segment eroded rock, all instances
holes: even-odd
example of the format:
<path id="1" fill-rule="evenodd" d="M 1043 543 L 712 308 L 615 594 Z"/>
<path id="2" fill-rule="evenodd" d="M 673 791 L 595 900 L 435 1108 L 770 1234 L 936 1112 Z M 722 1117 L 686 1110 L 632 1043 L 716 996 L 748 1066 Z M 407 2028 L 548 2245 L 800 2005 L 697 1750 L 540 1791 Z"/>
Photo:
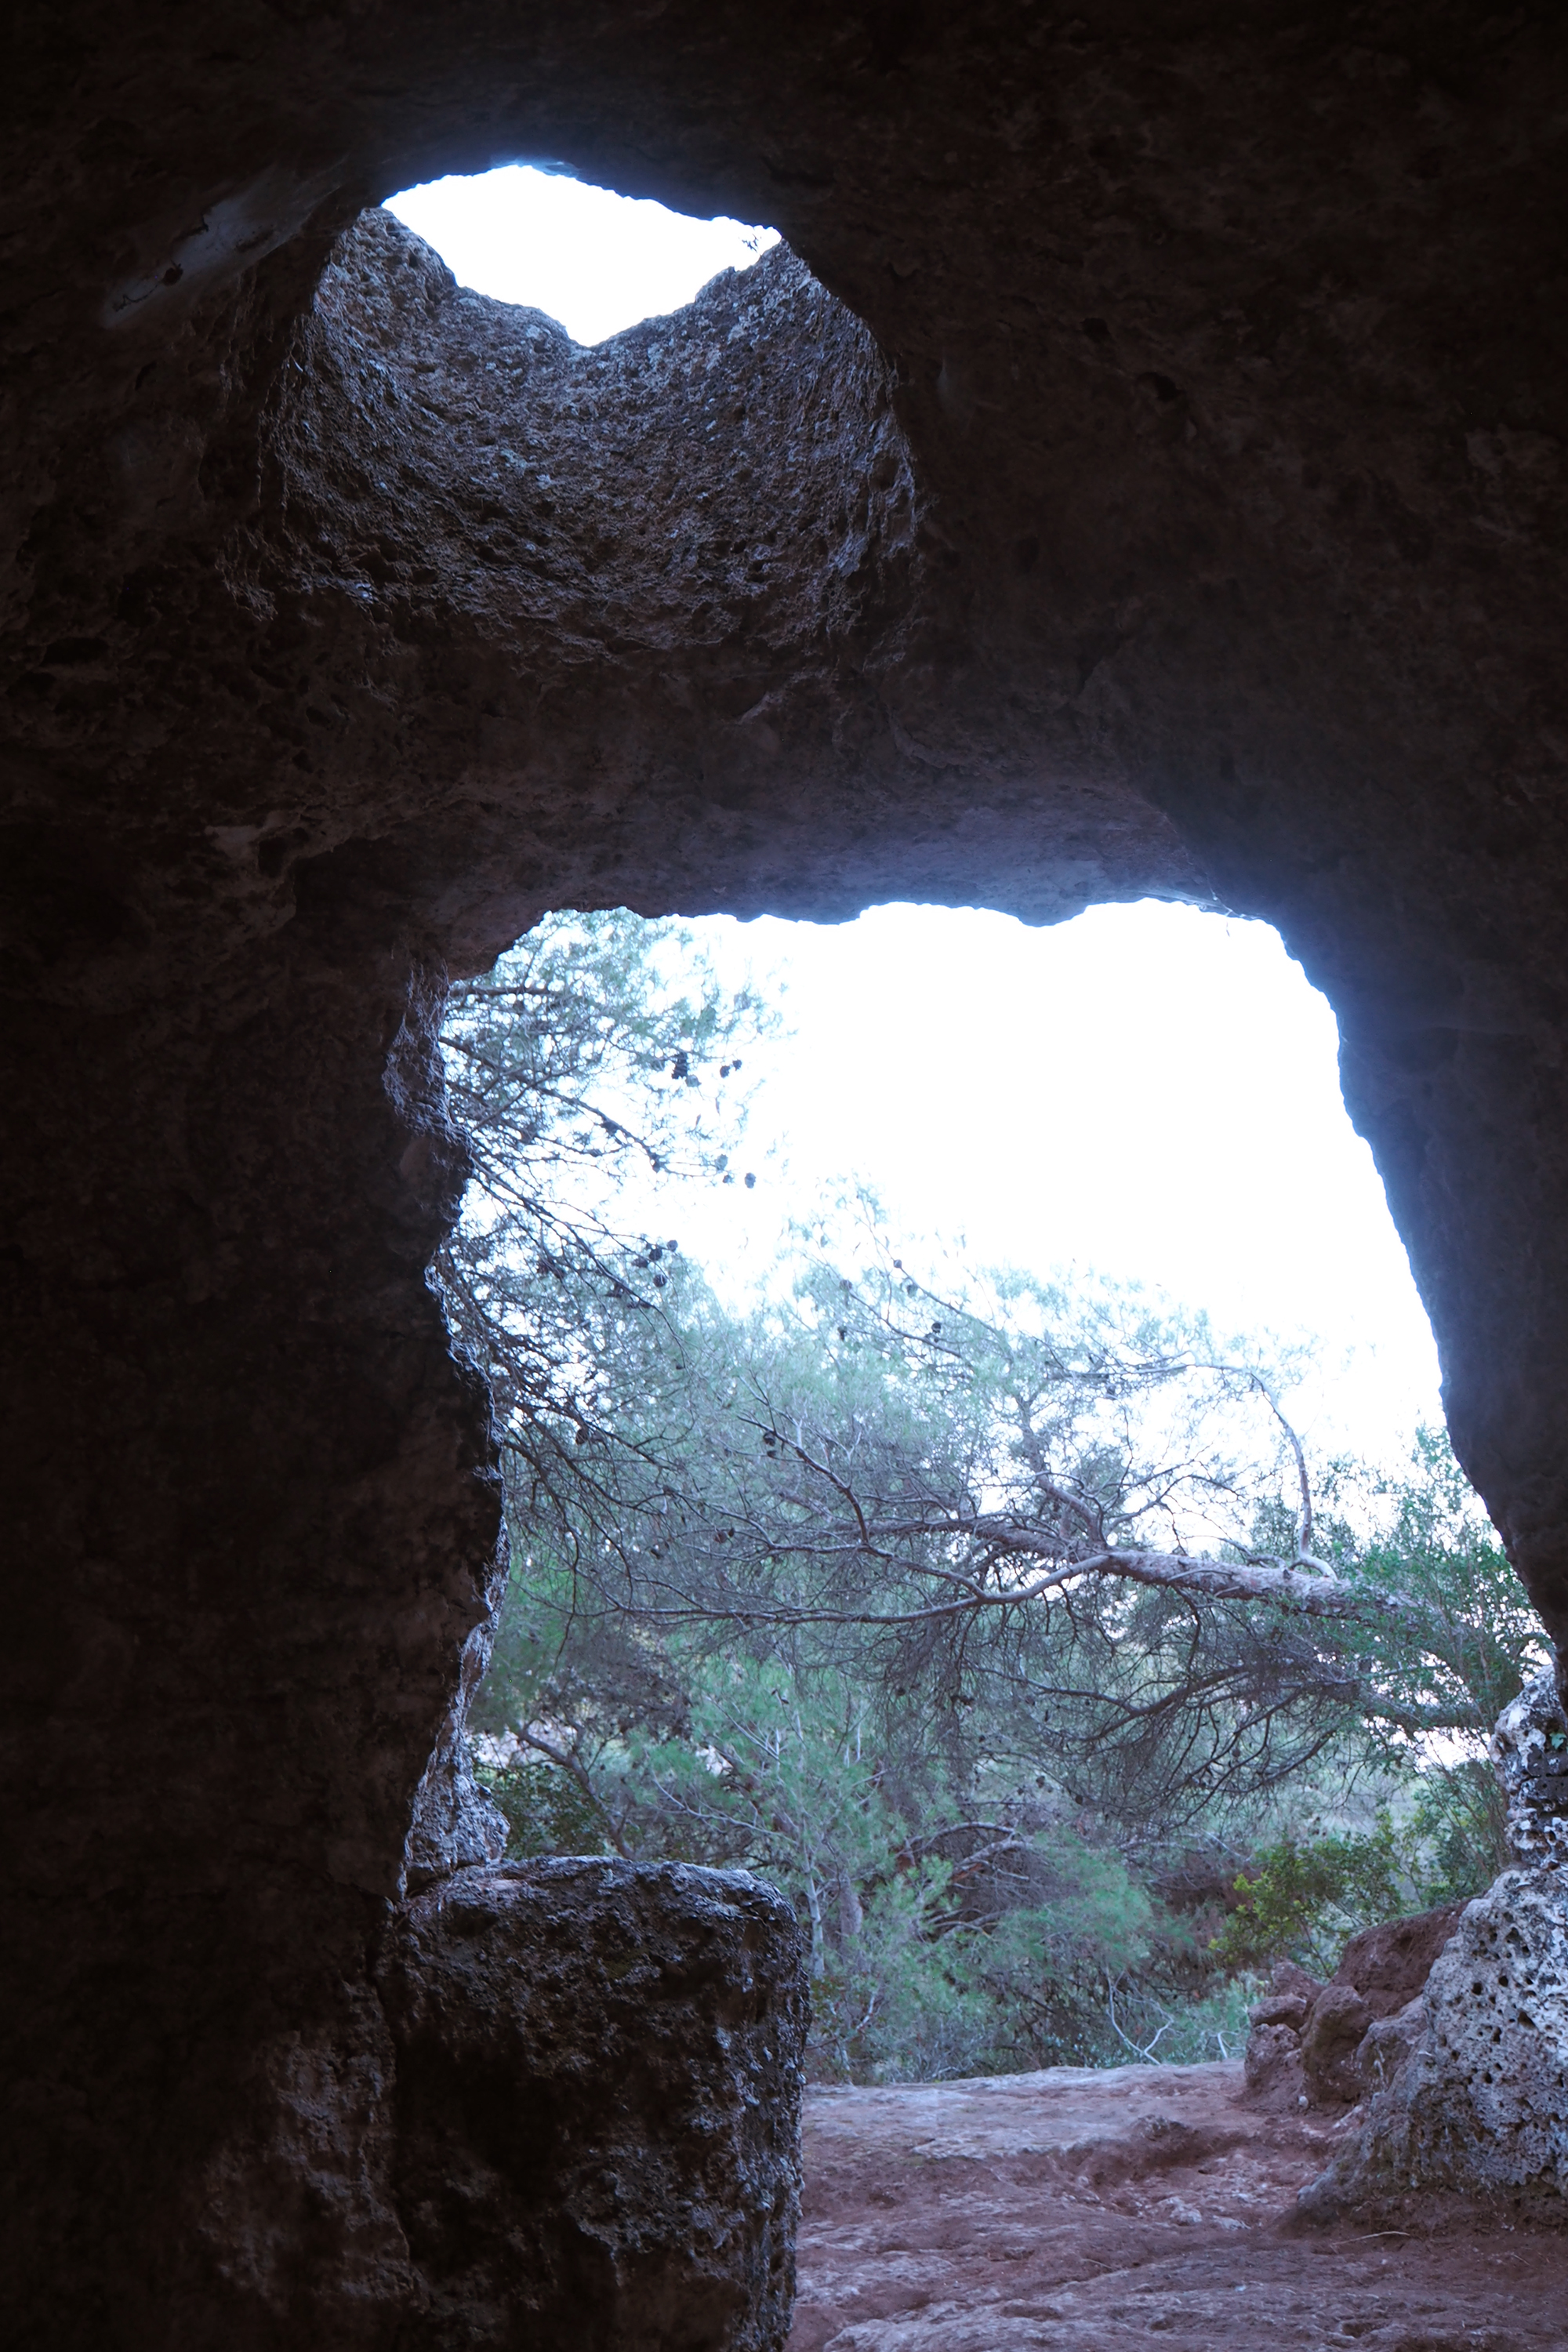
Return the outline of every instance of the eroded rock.
<path id="1" fill-rule="evenodd" d="M 1355 2053 L 1373 2017 L 1368 2005 L 1353 1986 L 1333 1980 L 1318 1998 L 1307 2020 L 1300 2042 L 1302 2071 L 1310 2105 L 1321 2107 L 1352 2104 L 1360 2093 Z"/>
<path id="2" fill-rule="evenodd" d="M 20 1839 L 0 2020 L 19 2093 L 0 2178 L 11 2332 L 21 2342 L 209 2347 L 234 2341 L 238 2273 L 196 2226 L 213 2180 L 258 2255 L 279 2346 L 332 2342 L 401 2260 L 355 2171 L 382 2126 L 366 1960 L 402 1884 L 486 1848 L 450 1740 L 494 1579 L 500 1502 L 481 1382 L 454 1361 L 424 1276 L 463 1181 L 433 1048 L 446 969 L 476 969 L 547 905 L 840 916 L 885 897 L 998 905 L 1033 920 L 1153 890 L 1276 921 L 1339 1015 L 1343 1077 L 1439 1336 L 1455 1437 L 1550 1625 L 1568 1638 L 1568 1102 L 1563 1080 L 1568 677 L 1563 660 L 1564 373 L 1554 277 L 1564 61 L 1551 11 L 1497 20 L 1395 0 L 1376 24 L 1149 7 L 1093 17 L 991 9 L 807 13 L 612 0 L 606 8 L 208 4 L 198 17 L 66 0 L 26 13 L 5 94 L 8 205 L 0 548 L 6 1111 L 22 1145 L 5 1157 L 8 1802 Z M 365 206 L 500 154 L 548 156 L 622 192 L 777 225 L 794 253 L 593 357 L 528 315 L 469 296 Z"/>
<path id="3" fill-rule="evenodd" d="M 1424 1994 L 1417 1993 L 1401 2010 L 1373 2021 L 1355 2053 L 1355 2069 L 1359 2095 L 1367 2099 L 1391 2087 L 1398 2073 L 1412 2053 L 1426 2025 L 1426 2011 Z"/>
<path id="4" fill-rule="evenodd" d="M 1415 2189 L 1498 2194 L 1556 2209 L 1568 2185 L 1568 1888 L 1560 1871 L 1503 1873 L 1486 1895 L 1469 1904 L 1427 1979 L 1418 2032 L 1390 2087 L 1373 2098 L 1356 2144 L 1301 2195 L 1304 2211 L 1324 2217 L 1373 2197 Z"/>
<path id="5" fill-rule="evenodd" d="M 1435 1958 L 1446 1945 L 1466 1906 L 1458 1902 L 1364 1929 L 1348 1940 L 1333 1978 L 1325 1985 L 1289 1960 L 1276 1965 L 1268 1996 L 1253 2011 L 1244 2068 L 1248 2096 L 1281 2110 L 1298 2105 L 1327 2109 L 1351 2105 L 1366 2095 L 1369 2083 L 1383 2088 L 1417 2031 L 1421 1994 Z M 1381 2031 L 1383 2021 L 1400 2019 L 1397 2030 Z"/>
<path id="6" fill-rule="evenodd" d="M 1498 1718 L 1490 1744 L 1490 1755 L 1509 1803 L 1508 1832 L 1510 1845 L 1521 1864 L 1537 1867 L 1568 1862 L 1568 1715 L 1558 1687 L 1555 1666 L 1538 1672 Z"/>
<path id="7" fill-rule="evenodd" d="M 592 1859 L 552 1859 L 458 1872 L 408 1906 L 378 1978 L 396 2058 L 395 2197 L 419 2285 L 419 2352 L 526 2346 L 534 2352 L 777 2352 L 789 2326 L 799 2193 L 798 2126 L 807 1998 L 799 1930 L 782 1895 L 743 1874 Z"/>
<path id="8" fill-rule="evenodd" d="M 1331 1983 L 1353 1988 L 1373 2020 L 1393 2017 L 1421 1993 L 1435 1961 L 1454 1933 L 1466 1906 L 1462 1900 L 1368 1927 L 1349 1938 Z"/>
<path id="9" fill-rule="evenodd" d="M 1295 1963 L 1287 1960 L 1275 1964 L 1268 1993 L 1251 2013 L 1251 2027 L 1244 2060 L 1244 2083 L 1249 2099 L 1279 2111 L 1294 2111 L 1306 2095 L 1301 2062 L 1301 2040 L 1314 2004 L 1324 1986 Z"/>

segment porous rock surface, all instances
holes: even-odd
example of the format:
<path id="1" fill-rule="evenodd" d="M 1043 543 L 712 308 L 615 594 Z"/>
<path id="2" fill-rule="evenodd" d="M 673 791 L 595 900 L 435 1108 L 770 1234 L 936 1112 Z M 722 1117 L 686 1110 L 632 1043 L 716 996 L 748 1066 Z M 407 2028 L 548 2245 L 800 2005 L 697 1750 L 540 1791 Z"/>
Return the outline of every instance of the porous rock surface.
<path id="1" fill-rule="evenodd" d="M 1568 1893 L 1559 1871 L 1506 1871 L 1485 1895 L 1469 1904 L 1426 1980 L 1419 2027 L 1387 2087 L 1371 2097 L 1355 2142 L 1302 2195 L 1303 2210 L 1323 2216 L 1412 2189 L 1494 2196 L 1560 2215 L 1568 2182 Z"/>
<path id="2" fill-rule="evenodd" d="M 802 1937 L 778 1893 L 739 1873 L 586 1859 L 462 1868 L 395 1911 L 370 1982 L 325 2034 L 279 2033 L 249 2086 L 252 2125 L 210 2153 L 192 2213 L 194 2248 L 231 2311 L 230 2343 L 509 2351 L 776 2352 L 788 2327 L 798 2193 L 798 2116 L 806 2005 Z M 173 2306 L 163 2341 L 197 2345 L 211 2287 Z"/>
<path id="3" fill-rule="evenodd" d="M 434 1052 L 447 973 L 480 965 L 547 905 L 844 916 L 875 897 L 989 903 L 1036 919 L 1153 890 L 1270 919 L 1336 1007 L 1348 1104 L 1373 1148 L 1438 1336 L 1454 1435 L 1554 1633 L 1568 1631 L 1568 1139 L 1561 1037 L 1568 987 L 1562 205 L 1568 30 L 1560 13 L 1398 0 L 1287 16 L 1130 0 L 1086 17 L 1025 6 L 754 9 L 730 1 L 210 3 L 196 14 L 68 0 L 17 16 L 1 102 L 6 188 L 0 497 L 0 982 L 6 993 L 0 1230 L 6 1306 L 6 1955 L 4 2316 L 19 2341 L 72 2346 L 351 2343 L 384 2226 L 354 2151 L 378 2132 L 385 2033 L 372 1972 L 392 1906 L 486 1854 L 493 1832 L 463 1777 L 459 1732 L 499 1579 L 499 1497 L 483 1382 L 453 1358 L 424 1276 L 465 1178 Z M 459 292 L 416 241 L 365 211 L 399 186 L 528 156 L 695 210 L 775 223 L 791 247 L 671 320 L 581 355 L 543 320 Z"/>
<path id="4" fill-rule="evenodd" d="M 1305 2212 L 1322 2217 L 1410 2189 L 1494 2197 L 1561 2216 L 1568 2182 L 1568 1883 L 1564 1876 L 1568 1724 L 1552 1670 L 1538 1672 L 1500 1716 L 1489 1749 L 1508 1801 L 1508 1837 L 1521 1866 L 1503 1873 L 1481 1898 L 1352 1937 L 1337 1975 L 1365 1986 L 1378 2011 L 1351 2058 L 1336 2049 L 1326 2088 L 1367 2102 L 1355 2140 L 1302 2195 Z"/>
<path id="5" fill-rule="evenodd" d="M 1531 1678 L 1500 1716 L 1489 1748 L 1508 1804 L 1508 1836 L 1515 1857 L 1526 1867 L 1559 1866 L 1568 1859 L 1568 1718 L 1553 1669 L 1543 1669 Z"/>

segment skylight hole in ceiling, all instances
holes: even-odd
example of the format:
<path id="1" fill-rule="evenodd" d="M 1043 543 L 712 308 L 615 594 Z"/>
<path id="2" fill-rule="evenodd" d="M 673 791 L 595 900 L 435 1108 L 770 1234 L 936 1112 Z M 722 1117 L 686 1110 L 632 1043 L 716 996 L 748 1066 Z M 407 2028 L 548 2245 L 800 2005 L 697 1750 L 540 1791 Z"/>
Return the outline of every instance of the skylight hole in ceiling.
<path id="1" fill-rule="evenodd" d="M 711 278 L 727 268 L 745 269 L 780 239 L 774 229 L 721 218 L 706 222 L 676 213 L 650 200 L 631 199 L 534 166 L 513 164 L 474 177 L 450 177 L 411 188 L 389 198 L 385 208 L 438 252 L 460 283 L 493 299 L 539 310 L 560 323 L 579 344 L 597 343 L 641 321 L 684 308 Z"/>

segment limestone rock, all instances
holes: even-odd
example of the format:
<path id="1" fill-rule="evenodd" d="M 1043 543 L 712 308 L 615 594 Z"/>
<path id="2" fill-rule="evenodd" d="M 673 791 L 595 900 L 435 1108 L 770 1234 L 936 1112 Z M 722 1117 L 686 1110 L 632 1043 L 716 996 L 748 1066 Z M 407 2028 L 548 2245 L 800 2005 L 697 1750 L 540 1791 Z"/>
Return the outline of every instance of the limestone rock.
<path id="1" fill-rule="evenodd" d="M 746 1874 L 602 1859 L 552 1859 L 456 1873 L 408 1906 L 381 1969 L 380 1988 L 397 2056 L 395 2198 L 422 2291 L 421 2352 L 527 2346 L 534 2352 L 611 2345 L 623 2352 L 779 2352 L 789 2325 L 799 2190 L 797 2146 L 806 1993 L 798 1928 L 782 1895 Z"/>
<path id="2" fill-rule="evenodd" d="M 1491 1759 L 1509 1801 L 1509 1838 L 1519 1862 L 1530 1867 L 1568 1861 L 1568 1717 L 1557 1687 L 1554 1667 L 1538 1673 L 1499 1717 L 1490 1744 Z"/>
<path id="3" fill-rule="evenodd" d="M 1373 2020 L 1355 2052 L 1355 2071 L 1360 2095 L 1365 2099 L 1389 2089 L 1420 2039 L 1427 2020 L 1425 1996 L 1418 1992 L 1400 2011 Z"/>
<path id="4" fill-rule="evenodd" d="M 1514 1870 L 1466 1908 L 1455 1936 L 1432 1968 L 1425 1993 L 1425 2023 L 1392 2087 L 1372 2099 L 1357 2143 L 1302 2194 L 1303 2210 L 1324 2219 L 1346 2206 L 1412 2187 L 1508 2195 L 1556 2207 L 1568 2185 L 1568 1887 L 1561 1872 Z"/>
<path id="5" fill-rule="evenodd" d="M 476 1780 L 467 1742 L 459 1735 L 446 1741 L 432 1759 L 418 1791 L 405 1856 L 405 1882 L 408 1892 L 416 1895 L 458 1868 L 499 1862 L 505 1850 L 510 1830 L 506 1819 Z"/>

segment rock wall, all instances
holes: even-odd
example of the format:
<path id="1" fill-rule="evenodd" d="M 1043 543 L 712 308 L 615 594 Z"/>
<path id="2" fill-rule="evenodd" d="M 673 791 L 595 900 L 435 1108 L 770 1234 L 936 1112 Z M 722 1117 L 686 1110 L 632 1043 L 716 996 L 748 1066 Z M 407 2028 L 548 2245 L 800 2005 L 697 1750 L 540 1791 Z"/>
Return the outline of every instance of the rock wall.
<path id="1" fill-rule="evenodd" d="M 1454 1433 L 1552 1629 L 1568 1628 L 1568 1120 L 1562 1094 L 1564 704 L 1561 178 L 1567 79 L 1561 18 L 1406 1 L 1245 20 L 1151 0 L 1083 18 L 1018 7 L 502 6 L 501 0 L 130 10 L 70 0 L 19 19 L 7 68 L 0 508 L 0 982 L 5 991 L 6 1819 L 16 1827 L 0 2031 L 19 2097 L 3 2178 L 11 2332 L 38 2345 L 282 2342 L 336 2330 L 360 2261 L 311 2249 L 382 2242 L 352 2177 L 388 2042 L 374 1970 L 404 1894 L 486 1848 L 457 1743 L 497 1573 L 498 1498 L 481 1385 L 451 1358 L 423 1272 L 463 1181 L 432 1048 L 447 971 L 477 966 L 550 903 L 841 915 L 879 896 L 982 901 L 1048 920 L 1099 898 L 1171 892 L 1272 919 L 1340 1013 L 1347 1100 L 1373 1149 L 1439 1337 Z M 542 321 L 458 294 L 427 254 L 364 208 L 417 179 L 529 155 L 667 201 L 778 224 L 793 248 L 672 321 L 584 358 Z M 214 2186 L 232 2162 L 272 2179 L 291 2315 L 278 2319 Z M 362 2218 L 313 2236 L 321 2206 Z"/>

